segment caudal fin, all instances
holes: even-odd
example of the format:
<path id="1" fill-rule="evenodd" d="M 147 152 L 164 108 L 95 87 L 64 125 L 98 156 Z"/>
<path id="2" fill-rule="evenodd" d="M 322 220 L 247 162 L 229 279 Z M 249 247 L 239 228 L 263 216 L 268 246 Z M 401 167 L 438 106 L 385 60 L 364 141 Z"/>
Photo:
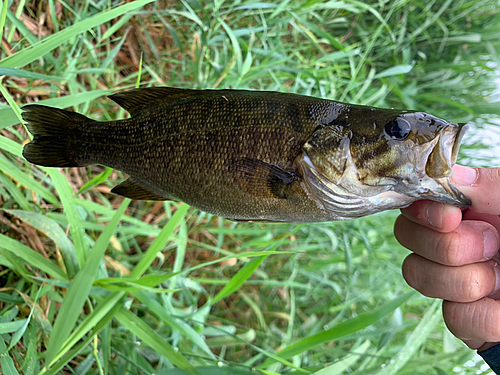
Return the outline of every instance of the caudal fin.
<path id="1" fill-rule="evenodd" d="M 60 109 L 41 105 L 26 105 L 23 108 L 22 118 L 27 122 L 26 126 L 34 138 L 31 142 L 24 146 L 23 155 L 30 163 L 48 167 L 76 167 L 89 165 L 81 159 L 78 150 L 78 141 L 77 137 L 80 132 L 78 129 L 86 124 L 94 121 L 81 114 Z"/>

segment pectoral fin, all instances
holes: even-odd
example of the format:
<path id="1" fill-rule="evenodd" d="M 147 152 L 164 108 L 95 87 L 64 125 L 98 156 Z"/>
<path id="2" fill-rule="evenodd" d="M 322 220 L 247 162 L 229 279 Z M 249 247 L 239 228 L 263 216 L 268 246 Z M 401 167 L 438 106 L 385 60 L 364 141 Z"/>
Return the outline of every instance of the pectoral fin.
<path id="1" fill-rule="evenodd" d="M 237 158 L 230 167 L 230 169 L 241 188 L 254 195 L 262 197 L 273 198 L 286 199 L 289 185 L 296 181 L 300 180 L 300 176 L 295 173 L 287 171 L 276 165 L 256 159 L 248 158 Z"/>
<path id="2" fill-rule="evenodd" d="M 131 199 L 140 200 L 149 200 L 160 201 L 173 200 L 168 197 L 164 197 L 150 191 L 131 178 L 129 178 L 123 182 L 112 189 L 111 192 L 115 194 L 124 196 Z"/>

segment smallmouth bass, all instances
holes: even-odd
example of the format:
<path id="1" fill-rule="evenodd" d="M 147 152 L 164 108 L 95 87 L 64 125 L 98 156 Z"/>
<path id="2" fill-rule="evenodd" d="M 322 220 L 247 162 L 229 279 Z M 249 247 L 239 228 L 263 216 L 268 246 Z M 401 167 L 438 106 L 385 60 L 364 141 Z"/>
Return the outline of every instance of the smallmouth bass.
<path id="1" fill-rule="evenodd" d="M 49 167 L 82 167 L 99 164 L 123 171 L 131 177 L 112 189 L 113 193 L 134 199 L 157 200 L 180 200 L 204 211 L 235 221 L 314 222 L 351 219 L 390 209 L 405 207 L 418 199 L 427 199 L 466 208 L 472 203 L 449 180 L 457 157 L 460 142 L 469 125 L 450 123 L 423 112 L 376 108 L 354 105 L 301 95 L 260 91 L 230 90 L 194 90 L 165 87 L 156 87 L 121 92 L 108 97 L 130 113 L 131 117 L 123 120 L 99 122 L 77 113 L 35 104 L 23 106 L 23 117 L 34 139 L 24 147 L 23 156 L 32 163 Z"/>

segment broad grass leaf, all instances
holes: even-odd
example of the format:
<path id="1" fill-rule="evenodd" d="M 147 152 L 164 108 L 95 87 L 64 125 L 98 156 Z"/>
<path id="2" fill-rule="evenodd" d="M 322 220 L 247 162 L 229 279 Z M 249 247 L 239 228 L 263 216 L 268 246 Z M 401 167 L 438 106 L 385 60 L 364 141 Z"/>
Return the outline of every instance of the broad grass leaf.
<path id="1" fill-rule="evenodd" d="M 98 332 L 95 327 L 101 327 L 107 324 L 113 316 L 113 313 L 110 318 L 108 315 L 114 309 L 121 308 L 119 303 L 126 293 L 121 292 L 117 292 L 101 299 L 90 314 L 86 316 L 79 326 L 76 328 L 62 345 L 60 350 L 48 365 L 51 367 L 65 355 L 65 353 L 69 353 L 76 343 L 80 340 L 90 331 Z"/>
<path id="2" fill-rule="evenodd" d="M 379 73 L 375 74 L 374 78 L 376 79 L 379 78 L 397 75 L 402 74 L 406 74 L 410 72 L 413 68 L 413 65 L 410 65 L 406 64 L 404 65 L 399 65 L 391 67 Z"/>
<path id="3" fill-rule="evenodd" d="M 87 299 L 97 273 L 98 266 L 101 261 L 110 239 L 131 200 L 126 198 L 117 211 L 113 218 L 99 237 L 89 254 L 85 263 L 69 287 L 59 311 L 49 340 L 46 359 L 50 364 L 60 351 L 61 347 L 69 335 L 79 317 L 86 298 Z"/>
<path id="4" fill-rule="evenodd" d="M 14 362 L 7 351 L 7 348 L 4 341 L 2 337 L 0 337 L 0 368 L 2 371 L 2 375 L 19 375 L 19 374 L 15 366 Z"/>
<path id="5" fill-rule="evenodd" d="M 111 94 L 113 90 L 93 90 L 61 97 L 42 100 L 36 103 L 39 104 L 61 108 L 65 108 L 89 102 L 101 96 Z M 2 108 L 0 111 L 0 117 L 2 120 L 0 123 L 0 129 L 20 123 L 19 119 L 16 115 L 12 108 Z"/>
<path id="6" fill-rule="evenodd" d="M 32 178 L 32 177 L 21 170 L 16 166 L 6 159 L 4 156 L 0 155 L 0 170 L 18 182 L 23 185 L 29 190 L 34 192 L 47 201 L 57 206 L 60 205 L 59 201 L 51 191 Z"/>
<path id="7" fill-rule="evenodd" d="M 8 251 L 20 258 L 32 266 L 39 269 L 55 278 L 56 280 L 67 281 L 67 276 L 61 269 L 41 255 L 23 244 L 13 239 L 2 234 L 0 234 L 0 253 L 3 251 Z"/>
<path id="8" fill-rule="evenodd" d="M 440 308 L 442 301 L 436 299 L 426 311 L 420 322 L 410 335 L 406 338 L 406 342 L 402 349 L 384 366 L 376 373 L 379 375 L 396 375 L 410 359 L 414 357 L 415 353 L 419 350 L 421 346 L 433 332 L 434 328 L 442 315 Z"/>
<path id="9" fill-rule="evenodd" d="M 78 261 L 74 246 L 60 226 L 52 219 L 42 214 L 28 211 L 16 210 L 4 210 L 7 212 L 17 217 L 46 235 L 47 237 L 51 238 L 58 247 L 62 254 L 69 279 L 72 279 L 78 270 Z"/>
<path id="10" fill-rule="evenodd" d="M 28 319 L 22 319 L 18 320 L 9 322 L 0 322 L 0 334 L 2 334 L 11 333 L 16 331 L 25 325 L 28 321 Z"/>
<path id="11" fill-rule="evenodd" d="M 83 227 L 82 218 L 78 212 L 73 197 L 73 192 L 71 187 L 65 177 L 59 169 L 53 168 L 47 168 L 48 173 L 52 180 L 61 200 L 67 220 L 68 220 L 69 228 L 74 245 L 74 249 L 77 260 L 77 270 L 82 267 L 86 260 L 88 245 L 84 237 L 85 235 L 85 231 Z"/>

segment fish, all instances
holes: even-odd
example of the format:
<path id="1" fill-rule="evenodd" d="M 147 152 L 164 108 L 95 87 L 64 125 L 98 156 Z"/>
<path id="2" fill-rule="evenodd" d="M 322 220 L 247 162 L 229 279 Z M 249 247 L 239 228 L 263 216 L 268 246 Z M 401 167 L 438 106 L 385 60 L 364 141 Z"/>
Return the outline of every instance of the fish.
<path id="1" fill-rule="evenodd" d="M 130 177 L 112 189 L 112 193 L 137 200 L 182 201 L 201 210 L 234 221 L 306 223 L 353 219 L 391 209 L 403 208 L 417 200 L 426 199 L 463 208 L 469 207 L 472 202 L 449 181 L 456 161 L 461 141 L 468 128 L 468 124 L 454 124 L 421 111 L 378 108 L 289 93 L 243 90 L 201 90 L 166 87 L 152 87 L 119 92 L 108 97 L 131 114 L 129 118 L 111 121 L 96 121 L 76 112 L 35 104 L 24 105 L 22 117 L 34 139 L 23 148 L 23 158 L 34 164 L 47 167 L 85 167 L 97 164 L 120 170 Z"/>

